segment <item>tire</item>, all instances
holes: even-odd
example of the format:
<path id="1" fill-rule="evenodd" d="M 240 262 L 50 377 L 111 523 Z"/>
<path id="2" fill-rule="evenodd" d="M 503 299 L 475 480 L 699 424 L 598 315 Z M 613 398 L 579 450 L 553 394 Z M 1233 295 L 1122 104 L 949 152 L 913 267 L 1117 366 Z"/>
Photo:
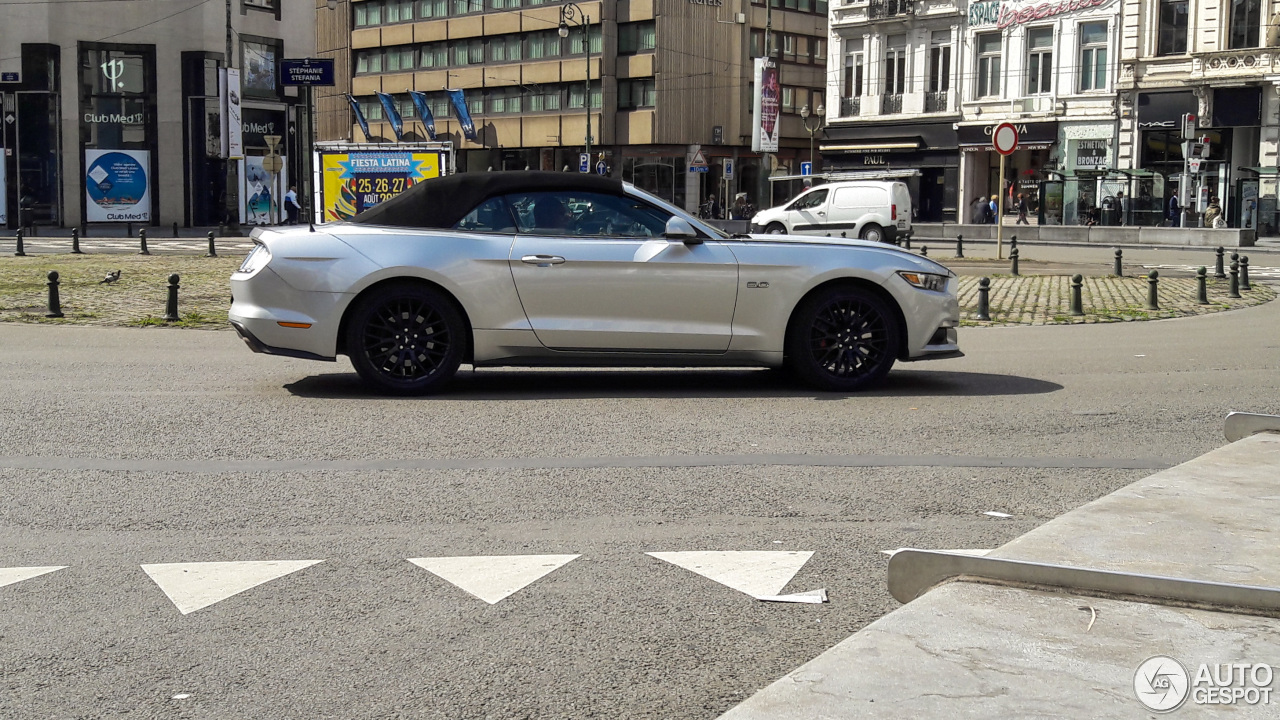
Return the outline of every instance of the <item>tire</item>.
<path id="1" fill-rule="evenodd" d="M 765 231 L 766 234 L 786 234 L 786 230 L 785 226 L 777 222 L 773 222 L 766 226 Z"/>
<path id="2" fill-rule="evenodd" d="M 419 395 L 437 391 L 454 376 L 464 356 L 468 336 L 466 324 L 452 299 L 436 289 L 412 282 L 396 282 L 382 287 L 358 300 L 348 319 L 346 335 L 347 353 L 356 371 L 364 382 L 379 392 L 400 395 Z"/>
<path id="3" fill-rule="evenodd" d="M 874 242 L 884 242 L 884 231 L 878 224 L 870 223 L 864 226 L 860 234 L 861 239 Z"/>
<path id="4" fill-rule="evenodd" d="M 814 293 L 798 305 L 788 329 L 785 348 L 789 367 L 805 383 L 821 390 L 847 392 L 862 390 L 879 384 L 895 363 L 903 331 L 895 313 L 887 301 L 871 291 L 850 285 L 836 285 Z"/>

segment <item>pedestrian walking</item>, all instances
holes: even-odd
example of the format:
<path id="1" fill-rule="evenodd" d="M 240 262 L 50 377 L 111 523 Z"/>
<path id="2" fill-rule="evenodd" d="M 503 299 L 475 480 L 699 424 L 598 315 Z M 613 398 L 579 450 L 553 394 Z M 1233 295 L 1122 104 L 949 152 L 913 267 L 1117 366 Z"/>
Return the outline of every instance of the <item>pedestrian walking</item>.
<path id="1" fill-rule="evenodd" d="M 991 195 L 989 202 L 989 222 L 992 224 L 999 224 L 999 219 L 998 214 L 999 210 L 998 203 L 998 195 Z"/>
<path id="2" fill-rule="evenodd" d="M 987 204 L 985 199 L 979 196 L 974 198 L 970 208 L 970 222 L 973 224 L 985 224 L 987 221 Z"/>
<path id="3" fill-rule="evenodd" d="M 287 224 L 292 225 L 297 224 L 300 207 L 297 197 L 296 185 L 290 185 L 288 191 L 285 195 L 284 199 L 284 203 L 287 219 Z"/>
<path id="4" fill-rule="evenodd" d="M 1226 228 L 1226 223 L 1218 197 L 1211 197 L 1209 204 L 1206 209 L 1203 217 L 1204 221 L 1204 226 L 1208 228 Z"/>
<path id="5" fill-rule="evenodd" d="M 1017 213 L 1018 212 L 1016 224 L 1030 225 L 1027 217 L 1028 211 L 1028 206 L 1025 195 L 1022 193 L 1018 193 L 1016 201 Z"/>
<path id="6" fill-rule="evenodd" d="M 1170 197 L 1167 209 L 1167 215 L 1170 227 L 1179 227 L 1181 220 L 1181 209 L 1176 192 Z"/>

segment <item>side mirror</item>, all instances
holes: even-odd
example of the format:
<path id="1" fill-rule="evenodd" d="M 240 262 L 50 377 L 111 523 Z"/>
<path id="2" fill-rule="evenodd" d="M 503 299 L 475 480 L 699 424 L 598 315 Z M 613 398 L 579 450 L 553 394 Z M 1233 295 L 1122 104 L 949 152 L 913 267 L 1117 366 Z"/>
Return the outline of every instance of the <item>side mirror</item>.
<path id="1" fill-rule="evenodd" d="M 698 244 L 702 243 L 702 239 L 698 236 L 696 231 L 690 223 L 681 217 L 673 216 L 667 221 L 664 233 L 664 237 L 670 240 L 679 241 L 688 244 Z"/>

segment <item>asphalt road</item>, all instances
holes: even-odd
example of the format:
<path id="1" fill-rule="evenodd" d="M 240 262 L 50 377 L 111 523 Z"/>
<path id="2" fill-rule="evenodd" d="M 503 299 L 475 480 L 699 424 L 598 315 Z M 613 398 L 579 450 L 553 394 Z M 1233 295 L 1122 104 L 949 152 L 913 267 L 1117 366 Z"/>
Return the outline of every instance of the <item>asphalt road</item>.
<path id="1" fill-rule="evenodd" d="M 1239 311 L 1161 322 L 963 330 L 966 358 L 898 367 L 882 390 L 851 396 L 814 394 L 769 371 L 464 371 L 448 394 L 432 398 L 392 399 L 366 395 L 345 361 L 331 365 L 253 355 L 229 332 L 0 325 L 0 567 L 67 566 L 0 590 L 0 718 L 711 718 L 896 606 L 885 589 L 886 548 L 990 548 L 1147 474 L 1224 444 L 1221 419 L 1231 410 L 1279 412 L 1280 304 Z M 645 553 L 693 551 L 812 551 L 785 591 L 828 590 L 829 604 L 767 603 Z M 168 563 L 307 560 L 317 563 L 184 614 L 141 566 Z M 492 605 L 412 563 L 409 558 L 543 554 L 580 556 Z"/>

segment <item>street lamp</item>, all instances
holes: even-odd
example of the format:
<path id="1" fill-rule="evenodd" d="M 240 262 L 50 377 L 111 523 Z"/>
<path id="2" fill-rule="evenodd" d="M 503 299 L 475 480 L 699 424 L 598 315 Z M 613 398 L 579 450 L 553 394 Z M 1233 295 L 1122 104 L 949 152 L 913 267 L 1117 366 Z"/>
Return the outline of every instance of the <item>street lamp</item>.
<path id="1" fill-rule="evenodd" d="M 582 27 L 584 43 L 584 50 L 586 57 L 586 86 L 584 98 L 584 105 L 586 112 L 585 152 L 590 163 L 591 143 L 590 72 L 590 45 L 589 32 L 590 18 L 575 4 L 571 2 L 561 5 L 558 35 L 562 38 L 567 38 L 569 34 L 569 23 Z"/>
<path id="2" fill-rule="evenodd" d="M 811 113 L 808 105 L 804 105 L 800 111 L 803 124 L 810 137 L 810 156 L 809 161 L 812 169 L 814 161 L 814 136 L 823 126 L 825 119 L 825 106 L 820 104 L 815 115 L 816 123 L 814 127 L 810 127 L 809 120 Z"/>

